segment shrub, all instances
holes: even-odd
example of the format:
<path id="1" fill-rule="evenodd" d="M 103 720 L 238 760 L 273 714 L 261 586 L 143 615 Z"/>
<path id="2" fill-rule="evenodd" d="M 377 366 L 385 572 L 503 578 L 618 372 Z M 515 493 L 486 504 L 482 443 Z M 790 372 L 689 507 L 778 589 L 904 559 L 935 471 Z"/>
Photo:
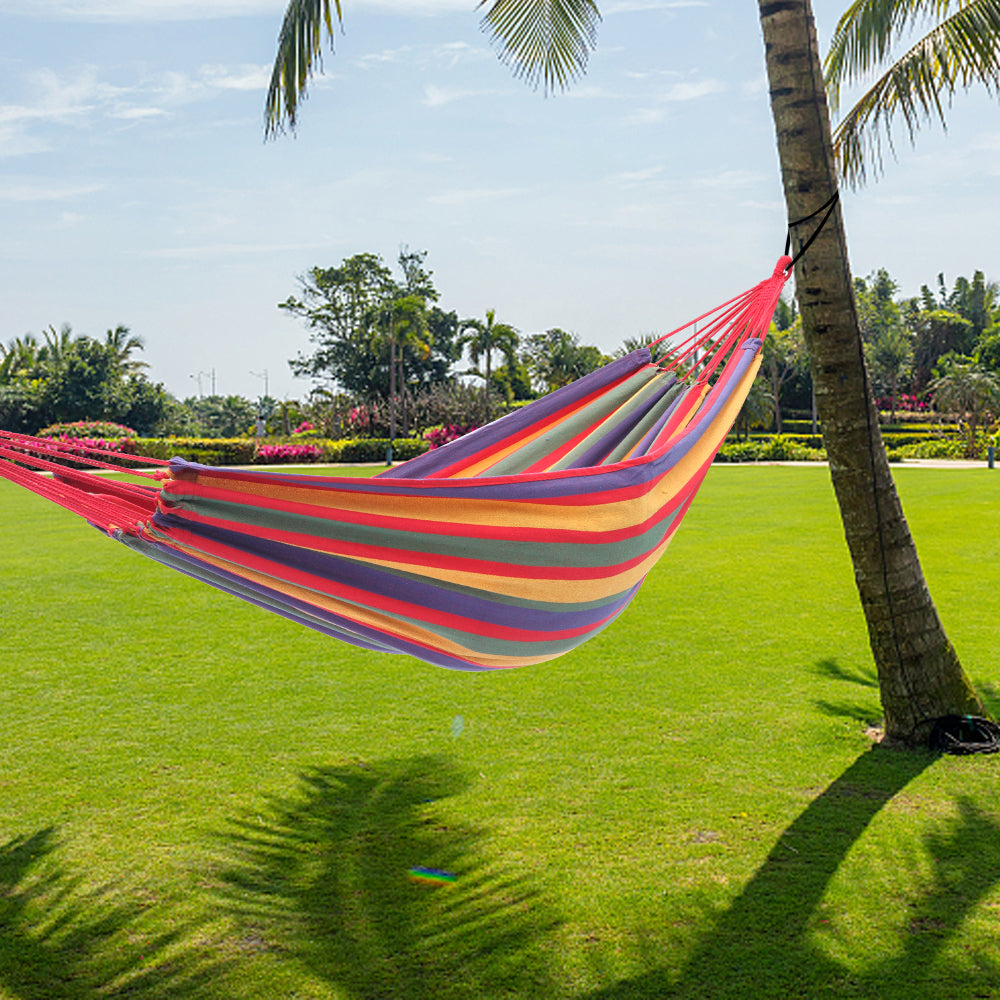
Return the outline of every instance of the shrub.
<path id="1" fill-rule="evenodd" d="M 389 443 L 389 439 L 356 439 L 352 440 L 325 442 L 324 453 L 324 460 L 331 462 L 354 463 L 379 462 L 384 461 Z M 425 440 L 411 438 L 398 438 L 393 443 L 393 461 L 405 461 L 428 450 L 429 446 Z"/>
<path id="2" fill-rule="evenodd" d="M 106 441 L 127 438 L 135 439 L 138 433 L 132 428 L 116 423 L 105 421 L 86 421 L 81 420 L 69 423 L 59 423 L 53 424 L 38 431 L 36 436 L 64 440 L 74 439 L 87 440 L 93 440 L 98 439 Z"/>
<path id="3" fill-rule="evenodd" d="M 723 445 L 715 459 L 718 462 L 802 461 L 825 461 L 825 452 L 819 449 L 808 447 L 784 435 L 778 435 L 763 441 L 756 440 L 740 443 Z"/>
<path id="4" fill-rule="evenodd" d="M 193 438 L 171 437 L 169 438 L 146 438 L 138 439 L 135 444 L 135 453 L 154 459 L 167 460 L 177 457 L 207 465 L 243 465 L 252 464 L 256 451 L 256 440 L 248 438 Z"/>
<path id="5" fill-rule="evenodd" d="M 476 424 L 457 424 L 449 423 L 444 425 L 427 429 L 424 433 L 423 437 L 429 444 L 430 449 L 432 450 L 459 438 L 478 428 Z"/>
<path id="6" fill-rule="evenodd" d="M 318 445 L 310 444 L 269 444 L 258 447 L 255 462 L 265 464 L 287 464 L 301 462 L 309 463 L 318 461 L 324 457 L 324 449 Z"/>

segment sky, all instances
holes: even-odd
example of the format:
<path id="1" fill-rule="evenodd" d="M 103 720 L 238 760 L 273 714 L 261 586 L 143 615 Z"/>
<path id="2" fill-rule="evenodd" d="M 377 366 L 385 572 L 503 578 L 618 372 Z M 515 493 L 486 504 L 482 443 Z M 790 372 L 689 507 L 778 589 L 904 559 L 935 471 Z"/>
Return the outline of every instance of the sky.
<path id="1" fill-rule="evenodd" d="M 365 251 L 394 262 L 401 247 L 425 251 L 444 308 L 478 318 L 490 309 L 526 334 L 558 326 L 609 352 L 630 336 L 666 332 L 768 276 L 783 248 L 785 220 L 756 5 L 748 0 L 612 0 L 600 3 L 603 19 L 586 75 L 566 92 L 548 96 L 513 77 L 480 30 L 475 3 L 462 0 L 344 0 L 344 27 L 302 107 L 297 134 L 263 141 L 263 103 L 285 4 L 268 0 L 0 0 L 0 342 L 69 322 L 75 332 L 96 336 L 121 323 L 143 339 L 151 377 L 179 397 L 218 393 L 301 399 L 311 383 L 292 377 L 287 360 L 309 349 L 308 331 L 276 306 L 298 290 L 300 275 Z M 1000 121 L 996 100 L 974 91 L 956 96 L 947 134 L 932 126 L 912 149 L 903 137 L 879 182 L 843 197 L 852 268 L 860 276 L 885 266 L 909 296 L 944 272 L 949 282 L 978 268 L 998 280 Z M 832 31 L 842 4 L 813 0 L 822 47 Z"/>

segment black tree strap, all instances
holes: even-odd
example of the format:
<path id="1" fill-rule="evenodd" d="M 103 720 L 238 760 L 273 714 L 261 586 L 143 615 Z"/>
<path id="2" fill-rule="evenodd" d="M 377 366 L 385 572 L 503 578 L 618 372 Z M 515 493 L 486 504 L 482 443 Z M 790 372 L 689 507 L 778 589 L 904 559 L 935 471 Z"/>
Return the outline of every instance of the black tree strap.
<path id="1" fill-rule="evenodd" d="M 978 753 L 996 753 L 1000 747 L 1000 727 L 990 720 L 975 716 L 952 715 L 938 718 L 935 722 L 929 736 L 929 745 L 932 750 L 945 753 L 962 755 Z"/>
<path id="2" fill-rule="evenodd" d="M 789 266 L 789 271 L 801 257 L 816 238 L 831 215 L 839 198 L 839 189 L 821 206 L 812 213 L 797 220 L 788 223 L 785 248 L 785 257 L 790 253 L 792 228 L 812 219 L 826 210 L 826 214 L 819 223 L 811 235 L 801 247 Z"/>

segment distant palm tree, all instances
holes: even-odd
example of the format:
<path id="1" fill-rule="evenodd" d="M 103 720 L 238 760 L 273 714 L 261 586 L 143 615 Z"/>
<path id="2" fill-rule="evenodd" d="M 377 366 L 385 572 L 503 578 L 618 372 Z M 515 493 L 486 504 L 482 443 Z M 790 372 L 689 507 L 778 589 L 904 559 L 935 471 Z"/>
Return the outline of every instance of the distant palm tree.
<path id="1" fill-rule="evenodd" d="M 54 368 L 59 366 L 66 352 L 76 338 L 72 334 L 71 324 L 63 323 L 58 333 L 52 325 L 47 329 L 43 331 L 44 343 L 38 351 L 38 360 Z"/>
<path id="2" fill-rule="evenodd" d="M 491 411 L 491 400 L 492 358 L 493 352 L 499 350 L 509 359 L 513 356 L 519 340 L 519 332 L 509 324 L 496 322 L 494 308 L 486 311 L 486 322 L 476 319 L 466 319 L 460 322 L 459 345 L 468 349 L 472 363 L 478 366 L 481 359 L 485 361 L 485 374 L 475 373 L 485 378 L 484 397 L 484 423 L 489 422 Z"/>
<path id="3" fill-rule="evenodd" d="M 988 371 L 972 360 L 960 356 L 952 355 L 942 359 L 941 375 L 928 386 L 932 392 L 935 406 L 941 412 L 954 414 L 966 435 L 966 457 L 971 458 L 977 457 L 977 435 L 980 429 L 989 425 L 1000 412 L 1000 380 L 995 373 Z"/>
<path id="4" fill-rule="evenodd" d="M 11 382 L 15 379 L 29 373 L 36 367 L 41 347 L 36 337 L 29 333 L 22 337 L 13 338 L 7 345 L 0 345 L 0 384 L 6 384 Z"/>
<path id="5" fill-rule="evenodd" d="M 826 83 L 832 109 L 838 111 L 841 87 L 887 67 L 840 121 L 833 137 L 834 155 L 841 175 L 853 186 L 863 184 L 870 172 L 878 174 L 882 167 L 882 143 L 884 138 L 892 149 L 891 126 L 901 116 L 912 141 L 921 124 L 935 118 L 946 126 L 945 111 L 957 89 L 966 90 L 978 82 L 994 94 L 1000 92 L 1000 0 L 856 0 L 839 20 L 825 63 Z M 933 26 L 892 62 L 890 55 L 893 46 L 930 21 Z"/>
<path id="6" fill-rule="evenodd" d="M 139 336 L 131 334 L 129 327 L 122 325 L 117 325 L 113 330 L 109 329 L 106 333 L 106 346 L 114 351 L 123 372 L 132 373 L 149 367 L 149 363 L 131 358 L 132 351 L 144 349 L 144 340 Z"/>

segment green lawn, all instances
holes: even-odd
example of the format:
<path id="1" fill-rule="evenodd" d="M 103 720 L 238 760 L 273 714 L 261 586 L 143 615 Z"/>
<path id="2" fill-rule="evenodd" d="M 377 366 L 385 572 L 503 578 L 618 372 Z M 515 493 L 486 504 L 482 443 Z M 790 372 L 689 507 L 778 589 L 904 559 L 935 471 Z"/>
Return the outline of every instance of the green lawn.
<path id="1" fill-rule="evenodd" d="M 1000 779 L 994 758 L 939 758 L 874 749 L 864 730 L 880 714 L 865 635 L 826 468 L 715 467 L 668 553 L 625 615 L 587 646 L 550 664 L 498 674 L 464 674 L 342 646 L 139 558 L 61 510 L 0 482 L 0 694 L 0 996 L 5 1000 L 128 998 L 334 998 L 428 1000 L 499 998 L 962 998 L 1000 996 Z M 902 468 L 895 473 L 941 615 L 973 678 L 1000 711 L 996 618 L 1000 603 L 1000 473 Z M 422 886 L 407 877 L 415 865 L 455 872 L 454 883 Z"/>

